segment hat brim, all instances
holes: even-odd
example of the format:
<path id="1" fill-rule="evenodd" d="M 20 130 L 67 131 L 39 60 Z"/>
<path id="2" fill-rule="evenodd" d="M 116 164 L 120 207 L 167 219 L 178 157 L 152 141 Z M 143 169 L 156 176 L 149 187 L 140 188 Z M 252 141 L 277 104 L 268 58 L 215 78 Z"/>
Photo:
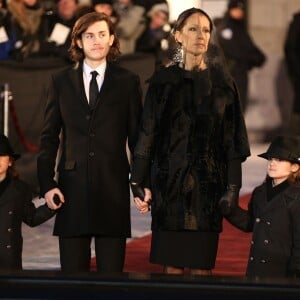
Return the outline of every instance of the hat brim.
<path id="1" fill-rule="evenodd" d="M 300 164 L 300 160 L 294 159 L 289 159 L 284 157 L 280 157 L 280 155 L 271 155 L 270 153 L 264 152 L 266 153 L 263 153 L 256 156 L 269 160 L 267 159 L 274 158 L 275 158 L 287 161 L 294 163 Z"/>
<path id="2" fill-rule="evenodd" d="M 7 153 L 0 153 L 0 156 L 10 156 L 15 160 L 19 159 L 21 156 L 20 154 L 15 153 L 11 154 Z"/>

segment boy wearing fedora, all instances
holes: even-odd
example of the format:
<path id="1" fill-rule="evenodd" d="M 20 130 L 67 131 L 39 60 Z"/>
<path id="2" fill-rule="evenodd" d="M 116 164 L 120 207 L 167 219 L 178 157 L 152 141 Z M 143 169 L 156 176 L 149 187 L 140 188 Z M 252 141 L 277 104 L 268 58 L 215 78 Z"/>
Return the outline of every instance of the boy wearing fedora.
<path id="1" fill-rule="evenodd" d="M 253 232 L 246 274 L 249 277 L 298 277 L 300 273 L 300 162 L 300 139 L 295 137 L 285 136 L 279 136 L 272 141 L 267 152 L 257 155 L 268 160 L 267 165 L 267 173 L 265 181 L 259 186 L 254 189 L 248 206 L 248 210 L 245 210 L 240 207 L 232 208 L 231 213 L 225 216 L 229 222 L 241 230 L 247 232 Z"/>
<path id="2" fill-rule="evenodd" d="M 8 139 L 5 135 L 0 134 L 0 270 L 22 270 L 22 249 L 23 241 L 21 229 L 23 222 L 32 227 L 40 224 L 46 221 L 54 215 L 54 211 L 50 210 L 47 205 L 41 205 L 37 209 L 32 201 L 33 196 L 28 184 L 18 178 L 18 174 L 15 167 L 15 161 L 21 156 L 13 151 Z"/>

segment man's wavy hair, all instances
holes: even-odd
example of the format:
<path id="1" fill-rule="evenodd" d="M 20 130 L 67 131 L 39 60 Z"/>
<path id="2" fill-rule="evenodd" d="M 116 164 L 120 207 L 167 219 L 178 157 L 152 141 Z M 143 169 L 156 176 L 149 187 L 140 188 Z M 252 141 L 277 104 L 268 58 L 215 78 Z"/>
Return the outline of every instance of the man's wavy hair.
<path id="1" fill-rule="evenodd" d="M 73 28 L 71 38 L 71 45 L 69 49 L 70 56 L 71 60 L 77 63 L 84 59 L 84 54 L 83 49 L 79 48 L 77 44 L 77 41 L 82 39 L 82 34 L 93 24 L 100 21 L 104 21 L 107 23 L 110 35 L 114 35 L 114 40 L 112 45 L 107 56 L 107 60 L 110 61 L 116 60 L 121 54 L 119 41 L 115 33 L 115 29 L 114 25 L 110 19 L 107 15 L 103 13 L 92 12 L 84 15 L 79 18 L 76 22 Z"/>

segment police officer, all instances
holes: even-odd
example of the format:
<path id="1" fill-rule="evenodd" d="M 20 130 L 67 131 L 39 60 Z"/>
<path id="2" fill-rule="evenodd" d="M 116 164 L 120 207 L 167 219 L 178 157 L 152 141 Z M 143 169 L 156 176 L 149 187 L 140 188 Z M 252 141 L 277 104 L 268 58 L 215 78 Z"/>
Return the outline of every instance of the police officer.
<path id="1" fill-rule="evenodd" d="M 227 10 L 223 18 L 214 21 L 217 28 L 217 37 L 224 54 L 229 70 L 234 79 L 235 80 L 239 90 L 242 107 L 244 112 L 246 110 L 248 102 L 247 98 L 248 90 L 248 72 L 254 67 L 258 67 L 262 66 L 266 59 L 264 54 L 254 43 L 247 30 L 245 15 L 246 2 L 243 0 L 230 0 L 228 4 Z"/>
<path id="2" fill-rule="evenodd" d="M 289 76 L 293 86 L 294 96 L 293 111 L 291 123 L 291 129 L 295 134 L 300 135 L 300 11 L 294 15 L 292 21 L 289 26 L 284 46 L 285 55 L 285 59 Z"/>

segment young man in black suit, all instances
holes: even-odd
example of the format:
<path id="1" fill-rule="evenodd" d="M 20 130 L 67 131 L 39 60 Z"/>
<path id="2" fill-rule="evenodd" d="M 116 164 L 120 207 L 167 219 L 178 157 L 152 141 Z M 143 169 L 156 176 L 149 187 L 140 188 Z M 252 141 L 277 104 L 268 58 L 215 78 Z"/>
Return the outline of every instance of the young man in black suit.
<path id="1" fill-rule="evenodd" d="M 127 142 L 131 152 L 136 142 L 139 121 L 142 109 L 142 96 L 139 77 L 131 72 L 111 63 L 120 54 L 119 43 L 110 20 L 105 14 L 91 12 L 79 18 L 73 28 L 70 52 L 72 60 L 76 62 L 75 67 L 70 67 L 52 76 L 47 94 L 47 100 L 39 154 L 37 164 L 41 196 L 45 198 L 49 207 L 57 211 L 53 234 L 59 236 L 60 257 L 62 270 L 67 272 L 90 271 L 91 241 L 94 237 L 97 267 L 97 271 L 116 272 L 122 271 L 124 263 L 126 240 L 131 235 L 130 220 L 130 206 L 129 177 L 130 167 L 127 156 L 126 147 Z M 57 160 L 58 180 L 55 180 L 55 166 Z M 54 201 L 57 194 L 60 201 Z M 96 72 L 95 78 L 90 74 Z"/>

